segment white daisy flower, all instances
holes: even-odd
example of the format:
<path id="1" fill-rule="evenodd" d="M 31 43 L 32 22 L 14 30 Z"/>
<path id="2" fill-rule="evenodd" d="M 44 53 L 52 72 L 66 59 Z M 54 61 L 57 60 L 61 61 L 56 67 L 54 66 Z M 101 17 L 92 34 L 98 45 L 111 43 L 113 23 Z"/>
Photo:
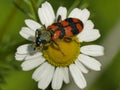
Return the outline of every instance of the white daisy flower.
<path id="1" fill-rule="evenodd" d="M 41 22 L 41 24 L 37 22 L 30 19 L 26 19 L 24 23 L 28 26 L 26 27 L 22 27 L 21 32 L 20 30 L 20 35 L 24 38 L 30 41 L 35 41 L 35 31 L 40 28 L 44 25 L 47 27 L 55 22 L 56 18 L 60 15 L 62 20 L 66 19 L 67 18 L 76 18 L 82 21 L 84 26 L 82 32 L 78 34 L 78 35 L 74 37 L 77 42 L 73 41 L 69 42 L 70 43 L 63 41 L 65 40 L 60 40 L 56 41 L 59 45 L 61 49 L 65 54 L 65 56 L 61 54 L 59 50 L 57 50 L 51 46 L 48 46 L 48 49 L 42 51 L 38 51 L 34 50 L 34 46 L 32 42 L 32 44 L 25 44 L 18 47 L 15 56 L 16 60 L 23 61 L 22 65 L 21 66 L 24 71 L 27 71 L 37 68 L 34 72 L 32 76 L 33 79 L 38 82 L 38 87 L 41 89 L 46 89 L 50 84 L 51 83 L 52 88 L 55 89 L 61 89 L 63 82 L 67 84 L 70 82 L 69 77 L 69 71 L 72 76 L 74 81 L 78 87 L 82 89 L 86 87 L 86 81 L 83 74 L 88 73 L 88 69 L 99 71 L 101 67 L 101 63 L 94 58 L 92 57 L 101 56 L 104 54 L 104 49 L 102 46 L 98 45 L 88 45 L 82 46 L 81 43 L 84 42 L 89 42 L 94 41 L 100 37 L 100 34 L 98 29 L 94 29 L 94 25 L 92 21 L 88 19 L 90 15 L 90 12 L 86 9 L 80 10 L 82 9 L 77 8 L 73 9 L 67 17 L 67 9 L 64 7 L 59 7 L 55 17 L 54 11 L 50 3 L 46 2 L 42 4 L 41 8 L 38 9 L 38 15 Z"/>

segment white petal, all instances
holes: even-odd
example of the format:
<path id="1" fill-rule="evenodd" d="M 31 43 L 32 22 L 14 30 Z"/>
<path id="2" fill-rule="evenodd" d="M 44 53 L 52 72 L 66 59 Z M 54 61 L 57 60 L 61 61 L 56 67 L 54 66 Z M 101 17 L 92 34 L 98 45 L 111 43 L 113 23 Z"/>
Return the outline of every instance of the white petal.
<path id="1" fill-rule="evenodd" d="M 98 71 L 99 71 L 101 67 L 101 63 L 95 59 L 91 57 L 81 54 L 78 56 L 79 61 L 85 65 L 87 67 L 93 70 Z"/>
<path id="2" fill-rule="evenodd" d="M 43 76 L 44 78 L 44 76 L 48 71 L 49 73 L 49 69 L 53 67 L 52 66 L 46 62 L 44 63 L 40 66 L 40 67 L 36 69 L 32 76 L 33 79 L 37 81 L 40 81 Z"/>
<path id="3" fill-rule="evenodd" d="M 93 30 L 89 30 L 83 31 L 79 34 L 76 36 L 79 38 L 80 42 L 88 42 L 97 40 L 100 36 L 100 34 L 99 30 L 95 29 Z"/>
<path id="4" fill-rule="evenodd" d="M 43 63 L 40 67 L 35 70 L 32 76 L 33 79 L 37 81 L 41 80 L 39 78 L 40 74 L 41 76 L 45 70 L 48 70 L 46 68 L 48 67 L 48 63 Z"/>
<path id="5" fill-rule="evenodd" d="M 68 84 L 70 82 L 69 77 L 68 67 L 64 67 L 62 68 L 63 74 L 63 79 L 66 84 Z"/>
<path id="6" fill-rule="evenodd" d="M 23 27 L 20 32 L 19 32 L 22 37 L 28 40 L 33 41 L 34 41 L 35 37 L 34 39 L 35 35 L 35 32 L 32 30 L 26 27 Z"/>
<path id="7" fill-rule="evenodd" d="M 75 64 L 71 64 L 69 68 L 70 68 L 70 71 L 73 78 L 78 87 L 82 89 L 86 87 L 86 81 L 83 75 L 79 69 Z"/>
<path id="8" fill-rule="evenodd" d="M 62 20 L 66 19 L 67 13 L 67 9 L 64 7 L 59 7 L 57 11 L 57 18 L 60 14 Z"/>
<path id="9" fill-rule="evenodd" d="M 25 22 L 26 25 L 31 29 L 35 31 L 37 31 L 35 30 L 41 28 L 41 25 L 38 23 L 30 19 L 26 19 Z"/>
<path id="10" fill-rule="evenodd" d="M 25 60 L 23 59 L 28 55 L 24 54 L 20 54 L 16 53 L 15 55 L 15 59 L 19 61 Z"/>
<path id="11" fill-rule="evenodd" d="M 42 57 L 42 52 L 39 52 L 35 53 L 31 55 L 30 54 L 26 56 L 28 57 L 25 58 L 25 60 L 32 60 L 36 58 L 40 58 L 41 57 L 42 59 L 41 55 Z"/>
<path id="12" fill-rule="evenodd" d="M 76 8 L 74 9 L 70 12 L 70 13 L 68 17 L 77 18 L 81 20 L 80 17 L 81 11 L 83 10 Z"/>
<path id="13" fill-rule="evenodd" d="M 92 56 L 100 56 L 104 55 L 104 48 L 102 46 L 98 45 L 87 45 L 82 47 L 81 46 L 80 52 L 81 50 L 81 53 Z"/>
<path id="14" fill-rule="evenodd" d="M 90 20 L 88 20 L 84 25 L 83 31 L 88 30 L 92 30 L 94 27 L 94 25 L 92 21 Z"/>
<path id="15" fill-rule="evenodd" d="M 15 55 L 16 60 L 21 61 L 25 59 L 26 60 L 33 59 L 37 57 L 39 57 L 43 54 L 41 52 L 37 52 L 36 54 L 36 52 L 32 50 L 32 45 L 30 44 L 25 44 L 23 45 L 18 47 L 17 50 L 16 54 Z M 31 50 L 30 48 L 31 46 Z"/>
<path id="16" fill-rule="evenodd" d="M 39 79 L 38 88 L 42 89 L 46 89 L 50 83 L 53 77 L 55 67 L 54 67 L 47 63 L 47 67 L 46 65 L 47 68 L 43 69 L 43 73 L 39 73 Z"/>
<path id="17" fill-rule="evenodd" d="M 45 59 L 40 57 L 38 57 L 36 58 L 24 61 L 21 65 L 21 66 L 24 71 L 28 71 L 33 69 L 38 66 L 45 61 Z M 33 55 L 33 57 L 34 57 L 34 56 Z"/>
<path id="18" fill-rule="evenodd" d="M 81 72 L 86 73 L 88 73 L 88 70 L 77 60 L 76 59 L 75 64 L 81 71 Z"/>
<path id="19" fill-rule="evenodd" d="M 50 3 L 46 2 L 43 4 L 42 3 L 42 7 L 38 9 L 38 14 L 42 24 L 46 26 L 46 27 L 50 25 L 54 22 L 55 18 L 55 15 L 52 7 Z"/>
<path id="20" fill-rule="evenodd" d="M 80 20 L 84 21 L 82 22 L 85 23 L 87 21 L 90 15 L 90 11 L 89 13 L 88 8 L 87 10 L 86 8 L 82 10 L 80 16 Z"/>
<path id="21" fill-rule="evenodd" d="M 79 19 L 84 23 L 87 21 L 90 15 L 90 12 L 86 9 L 81 10 L 77 8 L 73 9 L 68 17 L 78 18 Z"/>
<path id="22" fill-rule="evenodd" d="M 56 90 L 57 88 L 57 90 L 60 89 L 61 89 L 63 81 L 63 75 L 62 68 L 58 67 L 57 67 L 54 74 L 52 82 L 52 88 Z"/>
<path id="23" fill-rule="evenodd" d="M 31 54 L 35 52 L 33 48 L 33 45 L 31 44 L 26 44 L 19 46 L 17 49 L 17 53 L 20 54 Z"/>

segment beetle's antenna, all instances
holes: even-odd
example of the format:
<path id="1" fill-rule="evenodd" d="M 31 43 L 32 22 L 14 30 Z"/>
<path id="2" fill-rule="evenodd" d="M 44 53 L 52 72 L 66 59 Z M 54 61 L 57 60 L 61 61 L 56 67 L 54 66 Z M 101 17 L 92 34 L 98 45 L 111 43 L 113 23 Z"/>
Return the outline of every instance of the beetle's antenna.
<path id="1" fill-rule="evenodd" d="M 56 22 L 59 23 L 62 19 L 61 20 L 61 15 L 58 15 L 57 20 Z"/>

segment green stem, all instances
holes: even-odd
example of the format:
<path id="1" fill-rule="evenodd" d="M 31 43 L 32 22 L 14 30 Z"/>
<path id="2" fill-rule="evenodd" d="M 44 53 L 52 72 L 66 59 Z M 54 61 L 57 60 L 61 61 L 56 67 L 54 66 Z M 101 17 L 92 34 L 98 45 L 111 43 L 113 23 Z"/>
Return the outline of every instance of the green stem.
<path id="1" fill-rule="evenodd" d="M 37 3 L 37 7 L 39 7 L 44 0 L 38 0 Z"/>
<path id="2" fill-rule="evenodd" d="M 11 23 L 17 12 L 17 9 L 15 8 L 13 8 L 6 20 L 2 28 L 1 27 L 0 40 L 1 41 L 3 37 L 7 30 L 10 30 L 8 29 L 9 27 L 9 26 Z M 19 2 L 19 4 L 23 3 L 21 2 L 23 1 Z"/>
<path id="3" fill-rule="evenodd" d="M 30 0 L 31 4 L 32 14 L 34 15 L 34 19 L 39 22 L 40 22 L 39 19 L 38 15 L 38 11 L 37 2 L 36 4 L 35 0 Z"/>
<path id="4" fill-rule="evenodd" d="M 3 37 L 5 33 L 8 29 L 8 28 L 16 14 L 17 9 L 16 11 L 16 9 L 13 9 L 9 15 L 2 28 L 1 27 L 0 39 L 0 41 Z"/>
<path id="5" fill-rule="evenodd" d="M 83 9 L 83 8 L 87 8 L 89 5 L 88 1 L 86 0 L 82 0 L 79 5 L 78 8 Z"/>
<path id="6" fill-rule="evenodd" d="M 19 5 L 20 4 L 14 1 L 13 2 L 14 6 L 17 8 L 26 15 L 27 15 L 31 18 L 33 18 L 31 14 L 32 13 L 27 12 L 23 7 Z M 28 4 L 28 5 L 31 5 L 27 3 L 29 2 L 25 1 L 24 2 Z"/>
<path id="7" fill-rule="evenodd" d="M 69 8 L 68 13 L 69 14 L 72 10 L 74 8 L 79 5 L 79 3 L 82 1 L 80 0 L 75 0 L 71 7 Z"/>

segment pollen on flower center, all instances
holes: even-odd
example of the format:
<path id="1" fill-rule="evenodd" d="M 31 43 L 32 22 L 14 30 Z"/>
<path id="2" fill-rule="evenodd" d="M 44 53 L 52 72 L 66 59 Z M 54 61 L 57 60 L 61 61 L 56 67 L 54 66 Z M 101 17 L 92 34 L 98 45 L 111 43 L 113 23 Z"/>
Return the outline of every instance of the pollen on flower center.
<path id="1" fill-rule="evenodd" d="M 60 50 L 57 46 L 53 45 L 50 45 L 47 50 L 44 50 L 43 53 L 44 56 L 49 63 L 55 66 L 67 66 L 73 63 L 74 63 L 74 62 L 78 56 L 80 52 L 80 41 L 79 43 L 77 37 L 74 37 L 74 40 L 73 40 L 69 42 L 67 42 L 63 40 L 58 40 L 56 41 L 60 48 Z"/>

